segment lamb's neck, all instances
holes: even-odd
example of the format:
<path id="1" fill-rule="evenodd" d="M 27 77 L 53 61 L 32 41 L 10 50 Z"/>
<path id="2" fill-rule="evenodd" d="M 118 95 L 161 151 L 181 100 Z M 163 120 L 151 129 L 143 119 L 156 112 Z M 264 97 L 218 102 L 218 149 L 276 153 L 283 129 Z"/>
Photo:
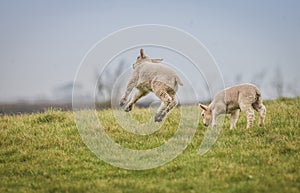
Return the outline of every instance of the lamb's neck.
<path id="1" fill-rule="evenodd" d="M 209 105 L 208 107 L 212 110 L 215 108 L 215 101 L 213 100 Z"/>

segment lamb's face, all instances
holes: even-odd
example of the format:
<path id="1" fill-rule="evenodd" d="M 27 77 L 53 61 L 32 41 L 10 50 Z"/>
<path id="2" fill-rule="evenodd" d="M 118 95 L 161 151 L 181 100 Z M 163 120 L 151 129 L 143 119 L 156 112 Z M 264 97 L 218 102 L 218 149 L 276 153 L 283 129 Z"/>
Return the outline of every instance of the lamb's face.
<path id="1" fill-rule="evenodd" d="M 201 114 L 203 119 L 203 123 L 205 126 L 209 126 L 211 124 L 212 120 L 212 115 L 211 111 L 207 111 L 203 110 Z"/>
<path id="2" fill-rule="evenodd" d="M 204 109 L 203 110 L 201 114 L 203 120 L 203 124 L 206 126 L 209 126 L 211 124 L 212 120 L 212 113 L 211 109 L 207 106 L 200 104 L 200 106 L 199 104 L 200 108 Z"/>
<path id="3" fill-rule="evenodd" d="M 138 56 L 135 63 L 133 65 L 133 69 L 134 69 L 140 64 L 146 62 L 150 62 L 151 60 L 149 57 L 145 56 L 144 57 Z"/>

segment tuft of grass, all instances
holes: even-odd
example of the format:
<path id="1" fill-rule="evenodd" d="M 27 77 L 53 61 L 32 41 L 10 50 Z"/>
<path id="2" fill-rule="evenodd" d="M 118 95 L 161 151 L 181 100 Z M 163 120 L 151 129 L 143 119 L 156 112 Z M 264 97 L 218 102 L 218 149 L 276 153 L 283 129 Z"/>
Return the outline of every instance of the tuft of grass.
<path id="1" fill-rule="evenodd" d="M 255 125 L 252 129 L 246 129 L 246 116 L 241 112 L 236 130 L 229 130 L 229 118 L 226 117 L 223 129 L 219 135 L 218 139 L 209 152 L 202 156 L 198 156 L 198 150 L 203 139 L 205 130 L 200 120 L 195 135 L 191 143 L 183 153 L 169 163 L 154 169 L 139 171 L 126 170 L 114 167 L 97 158 L 87 147 L 83 142 L 75 125 L 73 113 L 51 109 L 44 113 L 38 114 L 4 115 L 0 117 L 0 192 L 250 192 L 300 192 L 300 118 L 300 98 L 289 99 L 283 98 L 276 100 L 266 101 L 267 113 L 265 126 L 261 128 Z M 168 116 L 166 121 L 154 132 L 148 135 L 139 135 L 123 130 L 119 123 L 117 123 L 111 111 L 107 109 L 98 112 L 98 117 L 102 122 L 108 135 L 121 145 L 134 149 L 147 149 L 160 146 L 173 136 L 179 123 L 178 117 L 180 112 L 177 108 Z M 154 116 L 148 110 L 135 108 L 128 116 L 132 116 L 133 120 L 145 125 Z M 190 114 L 187 116 L 199 116 Z"/>

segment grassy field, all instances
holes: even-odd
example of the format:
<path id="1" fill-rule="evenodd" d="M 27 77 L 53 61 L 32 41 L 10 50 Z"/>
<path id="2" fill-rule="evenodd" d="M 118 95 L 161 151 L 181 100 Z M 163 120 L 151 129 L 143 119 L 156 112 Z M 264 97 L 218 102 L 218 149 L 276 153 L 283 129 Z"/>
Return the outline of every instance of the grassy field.
<path id="1" fill-rule="evenodd" d="M 217 141 L 207 154 L 203 156 L 198 156 L 198 150 L 206 130 L 200 122 L 192 142 L 184 152 L 172 161 L 155 169 L 136 171 L 117 168 L 106 163 L 95 156 L 82 141 L 75 123 L 72 112 L 64 112 L 56 110 L 50 110 L 41 114 L 24 114 L 12 116 L 0 116 L 0 192 L 223 192 L 286 192 L 291 193 L 300 191 L 300 98 L 290 99 L 282 99 L 266 101 L 267 112 L 266 125 L 262 128 L 255 126 L 251 129 L 245 129 L 245 115 L 241 113 L 236 130 L 229 130 L 229 121 L 226 117 L 224 128 L 221 132 Z M 174 126 L 179 122 L 174 118 L 179 109 L 175 109 L 170 115 L 160 130 L 148 136 L 139 136 L 124 131 L 113 121 L 111 112 L 107 110 L 99 111 L 99 119 L 106 120 L 104 124 L 107 132 L 114 140 L 123 146 L 140 149 L 147 149 L 161 145 L 174 134 Z M 149 118 L 146 109 L 139 109 L 135 108 L 132 113 L 136 120 L 142 122 Z"/>

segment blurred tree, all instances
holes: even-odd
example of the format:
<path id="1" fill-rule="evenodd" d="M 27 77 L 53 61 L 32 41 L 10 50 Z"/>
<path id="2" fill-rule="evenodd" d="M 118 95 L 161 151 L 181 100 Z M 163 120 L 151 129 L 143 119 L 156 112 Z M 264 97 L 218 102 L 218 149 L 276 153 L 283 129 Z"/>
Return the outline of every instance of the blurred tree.
<path id="1" fill-rule="evenodd" d="M 108 67 L 100 74 L 98 72 L 97 77 L 98 81 L 97 82 L 98 93 L 97 94 L 97 104 L 98 102 L 100 106 L 106 104 L 104 105 L 108 105 L 110 102 L 111 97 L 112 93 L 112 90 L 114 86 L 115 82 L 125 70 L 126 69 L 125 60 L 123 59 L 118 62 L 117 65 L 112 65 Z M 115 89 L 119 93 L 121 88 L 115 88 Z M 117 85 L 115 86 L 119 87 L 121 86 Z"/>
<path id="2" fill-rule="evenodd" d="M 277 97 L 281 97 L 283 96 L 284 86 L 284 82 L 282 72 L 279 66 L 278 65 L 276 69 L 275 69 L 273 81 L 272 81 L 275 91 L 277 95 Z"/>
<path id="3" fill-rule="evenodd" d="M 237 74 L 234 79 L 234 84 L 238 84 L 242 83 L 242 74 Z"/>
<path id="4" fill-rule="evenodd" d="M 266 77 L 267 73 L 267 71 L 268 70 L 264 69 L 259 72 L 255 74 L 254 75 L 252 78 L 251 83 L 252 83 L 258 87 L 261 88 L 265 77 Z"/>

